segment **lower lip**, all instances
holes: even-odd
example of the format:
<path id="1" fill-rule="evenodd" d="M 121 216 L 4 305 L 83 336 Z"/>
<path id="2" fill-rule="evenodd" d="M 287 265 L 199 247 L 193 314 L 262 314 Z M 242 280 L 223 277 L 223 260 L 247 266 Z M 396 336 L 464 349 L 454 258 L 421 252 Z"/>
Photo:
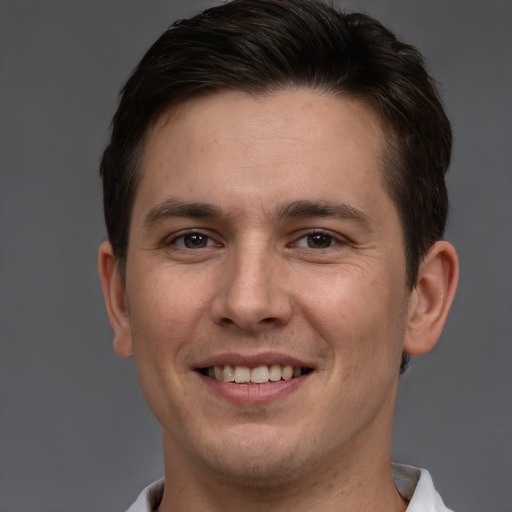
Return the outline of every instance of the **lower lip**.
<path id="1" fill-rule="evenodd" d="M 254 404 L 276 400 L 292 393 L 297 390 L 297 388 L 303 384 L 312 373 L 308 373 L 299 377 L 284 381 L 270 382 L 263 384 L 239 384 L 231 382 L 225 382 L 217 380 L 199 373 L 197 373 L 203 382 L 220 397 L 227 399 L 234 403 L 241 404 Z"/>

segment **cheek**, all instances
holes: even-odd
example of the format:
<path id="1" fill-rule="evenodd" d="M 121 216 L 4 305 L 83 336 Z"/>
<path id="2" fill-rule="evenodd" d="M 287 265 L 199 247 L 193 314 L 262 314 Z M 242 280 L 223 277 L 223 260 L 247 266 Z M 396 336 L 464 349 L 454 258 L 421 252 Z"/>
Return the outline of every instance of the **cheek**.
<path id="1" fill-rule="evenodd" d="M 163 422 L 168 422 L 170 417 L 177 425 L 185 420 L 178 404 L 191 400 L 187 387 L 183 385 L 183 377 L 189 372 L 189 355 L 195 344 L 190 341 L 198 338 L 197 334 L 202 328 L 205 309 L 204 304 L 197 292 L 197 283 L 192 287 L 187 280 L 177 279 L 170 273 L 150 270 L 131 277 L 131 287 L 127 292 L 136 367 L 143 393 L 150 408 L 155 416 Z"/>
<path id="2" fill-rule="evenodd" d="M 144 352 L 165 354 L 173 351 L 173 359 L 176 360 L 176 355 L 187 341 L 193 338 L 193 332 L 198 328 L 204 320 L 204 312 L 208 309 L 204 296 L 205 289 L 201 290 L 202 283 L 192 282 L 185 278 L 177 278 L 172 274 L 161 272 L 156 275 L 150 271 L 143 274 L 137 279 L 132 280 L 133 288 L 128 291 L 128 303 L 135 351 L 139 345 L 144 345 Z"/>
<path id="3" fill-rule="evenodd" d="M 375 366 L 386 366 L 385 360 L 393 364 L 400 353 L 405 329 L 405 299 L 399 279 L 391 277 L 384 278 L 384 270 L 376 277 L 372 277 L 369 272 L 345 273 L 338 275 L 331 275 L 328 281 L 324 283 L 319 282 L 305 287 L 309 292 L 302 297 L 302 314 L 334 354 L 335 364 L 342 365 L 345 371 L 352 367 L 369 367 L 371 361 L 375 361 Z"/>

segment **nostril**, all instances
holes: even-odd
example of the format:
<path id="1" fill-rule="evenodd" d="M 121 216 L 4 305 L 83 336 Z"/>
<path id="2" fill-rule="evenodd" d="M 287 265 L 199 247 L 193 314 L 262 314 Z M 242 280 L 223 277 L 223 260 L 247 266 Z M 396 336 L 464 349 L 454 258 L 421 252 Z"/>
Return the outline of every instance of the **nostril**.
<path id="1" fill-rule="evenodd" d="M 280 327 L 286 323 L 278 318 L 274 317 L 268 317 L 260 320 L 253 324 L 250 330 L 258 330 L 258 328 L 265 327 L 275 326 Z M 220 321 L 221 324 L 227 326 L 236 325 L 240 325 L 240 322 L 236 322 L 234 319 L 227 317 L 223 317 Z"/>
<path id="2" fill-rule="evenodd" d="M 236 326 L 245 331 L 255 331 L 283 326 L 288 323 L 292 315 L 292 307 L 288 296 L 284 293 L 275 291 L 272 295 L 268 290 L 264 293 L 249 290 L 254 287 L 246 286 L 242 287 L 240 283 L 234 282 L 224 290 L 220 290 L 211 303 L 210 313 L 213 323 L 226 328 Z"/>

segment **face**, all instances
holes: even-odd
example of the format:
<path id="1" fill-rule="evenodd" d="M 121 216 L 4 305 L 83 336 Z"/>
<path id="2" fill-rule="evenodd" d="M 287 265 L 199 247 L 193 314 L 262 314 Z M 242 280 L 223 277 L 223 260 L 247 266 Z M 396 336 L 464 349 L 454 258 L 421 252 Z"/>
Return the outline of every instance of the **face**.
<path id="1" fill-rule="evenodd" d="M 409 301 L 402 236 L 397 210 L 384 188 L 381 150 L 385 140 L 377 115 L 363 103 L 306 90 L 293 90 L 257 97 L 231 92 L 194 100 L 161 117 L 148 134 L 142 168 L 142 179 L 134 202 L 126 269 L 126 314 L 115 343 L 119 354 L 134 354 L 142 386 L 149 405 L 162 426 L 165 450 L 186 467 L 200 467 L 233 477 L 282 477 L 333 463 L 389 450 L 393 409 Z"/>

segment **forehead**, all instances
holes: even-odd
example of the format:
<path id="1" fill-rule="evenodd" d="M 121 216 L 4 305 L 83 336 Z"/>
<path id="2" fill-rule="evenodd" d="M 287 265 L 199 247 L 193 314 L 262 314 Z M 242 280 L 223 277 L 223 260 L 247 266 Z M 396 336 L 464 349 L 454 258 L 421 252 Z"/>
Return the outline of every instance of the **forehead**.
<path id="1" fill-rule="evenodd" d="M 268 137 L 299 134 L 306 123 L 312 144 L 320 141 L 313 136 L 321 132 L 342 136 L 347 134 L 347 130 L 357 136 L 361 136 L 368 141 L 373 138 L 380 140 L 384 135 L 385 125 L 380 116 L 369 102 L 361 98 L 331 94 L 307 88 L 293 88 L 258 94 L 251 94 L 241 91 L 222 91 L 190 99 L 167 108 L 160 114 L 149 128 L 146 135 L 146 141 L 154 140 L 163 130 L 173 130 L 173 125 L 179 125 L 175 131 L 188 138 L 195 136 L 190 142 L 196 142 L 196 135 L 208 138 L 212 133 L 219 134 L 219 129 L 223 129 L 223 136 L 228 134 L 224 120 L 229 120 L 235 134 L 239 134 L 238 128 L 243 128 Z M 344 126 L 343 120 L 349 117 L 353 118 L 350 126 Z M 146 147 L 145 156 L 151 152 L 151 148 Z M 186 133 L 183 128 L 190 129 Z"/>
<path id="2" fill-rule="evenodd" d="M 141 166 L 141 179 L 136 199 L 153 202 L 165 201 L 170 193 L 201 201 L 211 202 L 212 195 L 221 203 L 237 192 L 239 201 L 253 199 L 257 196 L 273 201 L 280 195 L 296 193 L 302 199 L 322 200 L 325 194 L 341 199 L 346 190 L 357 186 L 363 192 L 383 188 L 382 171 L 382 154 L 385 138 L 380 117 L 364 102 L 356 99 L 336 97 L 307 89 L 297 89 L 255 96 L 240 92 L 224 92 L 191 100 L 163 113 L 148 131 Z"/>

